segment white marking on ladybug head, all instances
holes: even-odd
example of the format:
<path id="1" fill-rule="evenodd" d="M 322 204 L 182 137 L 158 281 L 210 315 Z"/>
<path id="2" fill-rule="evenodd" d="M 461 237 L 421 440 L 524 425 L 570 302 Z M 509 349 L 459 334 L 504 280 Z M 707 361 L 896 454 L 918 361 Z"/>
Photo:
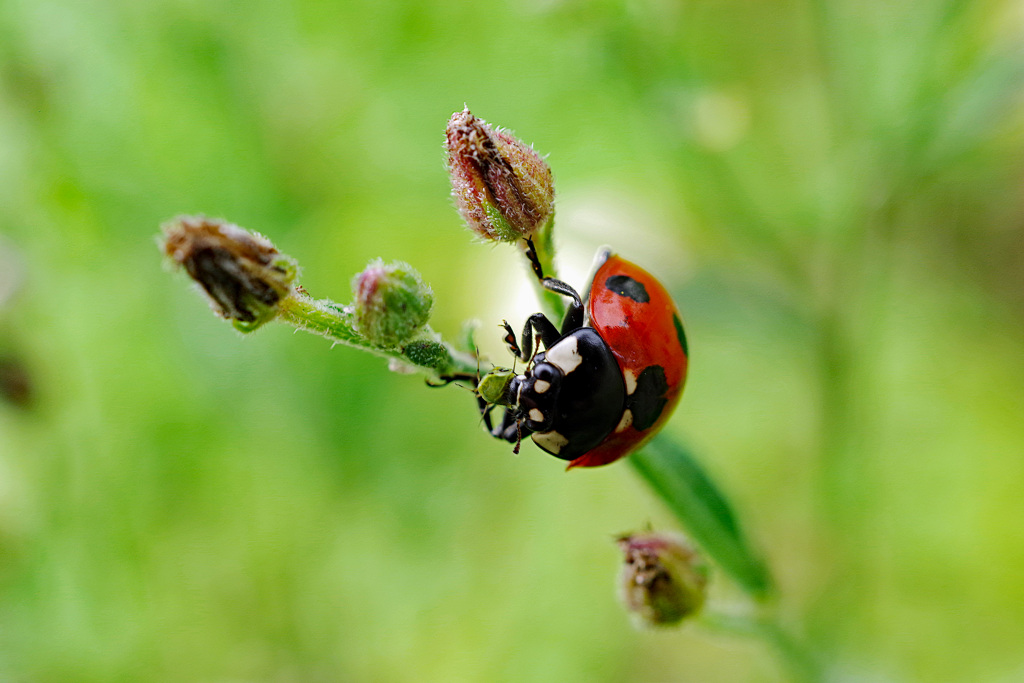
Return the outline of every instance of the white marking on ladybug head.
<path id="1" fill-rule="evenodd" d="M 557 455 L 563 447 L 569 443 L 568 439 L 556 431 L 548 431 L 550 432 L 536 433 L 532 434 L 531 436 L 535 443 L 549 452 Z"/>
<path id="2" fill-rule="evenodd" d="M 621 419 L 614 431 L 616 433 L 621 433 L 631 426 L 633 421 L 633 416 L 630 409 L 626 409 L 623 414 Z"/>
<path id="3" fill-rule="evenodd" d="M 627 395 L 632 395 L 636 389 L 637 385 L 637 378 L 635 372 L 630 369 L 626 369 L 623 374 L 624 378 L 626 391 Z"/>
<path id="4" fill-rule="evenodd" d="M 536 393 L 545 393 L 551 386 L 549 382 L 542 380 L 536 380 L 534 383 L 533 388 Z"/>
<path id="5" fill-rule="evenodd" d="M 529 418 L 536 422 L 544 422 L 544 414 L 538 409 L 534 408 L 529 411 Z"/>
<path id="6" fill-rule="evenodd" d="M 560 369 L 564 375 L 568 375 L 582 363 L 582 358 L 578 349 L 578 338 L 570 334 L 545 352 L 545 360 Z"/>

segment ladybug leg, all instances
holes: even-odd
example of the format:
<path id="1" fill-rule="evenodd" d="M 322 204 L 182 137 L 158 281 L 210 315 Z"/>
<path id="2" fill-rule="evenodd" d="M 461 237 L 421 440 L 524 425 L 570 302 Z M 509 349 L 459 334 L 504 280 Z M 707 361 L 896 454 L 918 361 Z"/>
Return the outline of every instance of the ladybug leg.
<path id="1" fill-rule="evenodd" d="M 478 403 L 482 419 L 487 430 L 492 437 L 514 444 L 513 453 L 517 455 L 520 451 L 521 442 L 524 435 L 528 435 L 533 432 L 523 424 L 519 411 L 510 407 L 505 408 L 501 423 L 494 425 L 491 413 L 495 407 L 478 396 Z"/>
<path id="2" fill-rule="evenodd" d="M 544 275 L 542 266 L 539 260 L 532 238 L 526 240 L 527 246 L 525 253 L 530 263 L 533 272 L 544 288 L 564 296 L 570 297 L 573 301 L 566 313 L 561 330 L 563 335 L 583 326 L 583 305 L 580 297 L 576 290 L 566 283 Z"/>
<path id="3" fill-rule="evenodd" d="M 513 413 L 511 417 L 512 422 L 506 429 L 502 437 L 510 443 L 514 443 L 513 454 L 519 455 L 522 440 L 524 436 L 527 436 L 533 432 L 524 425 L 523 421 L 517 414 Z M 506 419 L 510 418 L 507 413 Z"/>
<path id="4" fill-rule="evenodd" d="M 518 443 L 520 439 L 519 434 L 519 422 L 514 413 L 507 411 L 503 423 L 506 423 L 503 431 L 496 436 L 510 443 Z"/>
<path id="5" fill-rule="evenodd" d="M 517 341 L 511 326 L 505 320 L 502 324 L 506 332 L 504 340 L 511 353 L 528 364 L 535 354 L 534 335 L 545 348 L 550 348 L 562 335 L 552 322 L 543 313 L 535 313 L 528 318 L 521 335 L 521 346 Z"/>
<path id="6" fill-rule="evenodd" d="M 561 295 L 571 298 L 572 302 L 569 306 L 562 324 L 561 334 L 566 334 L 572 331 L 583 327 L 584 311 L 583 305 L 580 297 L 577 291 L 569 285 L 559 280 L 551 278 L 543 278 L 542 283 L 544 288 Z"/>
<path id="7" fill-rule="evenodd" d="M 487 403 L 483 398 L 478 396 L 477 398 L 479 411 L 483 422 L 488 432 L 493 434 L 494 428 L 491 413 L 495 405 Z"/>
<path id="8" fill-rule="evenodd" d="M 506 408 L 500 424 L 494 425 L 491 418 L 490 411 L 495 406 L 482 404 L 481 410 L 485 424 L 493 437 L 515 444 L 513 452 L 518 454 L 521 441 L 524 435 L 528 435 L 532 432 L 522 424 L 518 411 L 511 408 Z"/>
<path id="9" fill-rule="evenodd" d="M 526 241 L 527 246 L 524 252 L 530 263 L 532 270 L 539 281 L 543 281 L 545 277 L 543 273 L 543 269 L 536 251 L 532 238 L 528 238 Z"/>
<path id="10" fill-rule="evenodd" d="M 545 348 L 549 348 L 556 343 L 561 336 L 558 330 L 550 320 L 543 313 L 535 313 L 527 319 L 521 338 L 524 349 L 534 349 L 533 338 L 534 331 Z"/>
<path id="11" fill-rule="evenodd" d="M 510 421 L 510 409 L 505 410 L 503 419 L 501 424 L 495 426 L 492 417 L 492 412 L 496 405 L 487 402 L 481 396 L 477 397 L 478 406 L 484 425 L 489 433 L 496 438 L 500 438 L 505 439 L 504 435 L 508 428 Z"/>
<path id="12" fill-rule="evenodd" d="M 512 354 L 517 358 L 528 361 L 528 357 L 524 356 L 523 352 L 520 347 L 515 334 L 508 322 L 503 319 L 502 324 L 506 334 L 503 340 Z"/>
<path id="13" fill-rule="evenodd" d="M 495 438 L 507 441 L 511 443 L 518 441 L 517 428 L 518 421 L 515 413 L 512 409 L 506 408 L 503 414 L 502 422 L 498 425 L 494 425 L 491 413 L 495 407 L 495 404 L 489 404 L 478 396 L 478 401 L 483 422 L 489 434 Z"/>
<path id="14" fill-rule="evenodd" d="M 455 373 L 450 375 L 442 375 L 438 376 L 439 383 L 431 382 L 429 378 L 425 380 L 427 387 L 436 388 L 444 387 L 454 382 L 471 382 L 475 383 L 477 380 L 477 376 L 469 373 Z"/>
<path id="15" fill-rule="evenodd" d="M 495 427 L 492 431 L 492 435 L 496 438 L 502 439 L 510 443 L 517 443 L 520 439 L 519 434 L 520 432 L 518 414 L 514 409 L 505 409 L 503 420 L 501 424 Z"/>

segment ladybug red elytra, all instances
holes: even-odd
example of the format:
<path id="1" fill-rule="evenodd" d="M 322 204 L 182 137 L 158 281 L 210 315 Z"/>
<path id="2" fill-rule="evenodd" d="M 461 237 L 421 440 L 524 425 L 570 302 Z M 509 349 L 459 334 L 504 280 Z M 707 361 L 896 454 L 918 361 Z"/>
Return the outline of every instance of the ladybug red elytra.
<path id="1" fill-rule="evenodd" d="M 516 444 L 516 453 L 522 438 L 528 434 L 540 448 L 557 457 L 569 461 L 569 467 L 595 467 L 616 461 L 642 446 L 663 426 L 680 398 L 688 369 L 688 346 L 679 313 L 665 288 L 650 273 L 606 250 L 599 251 L 595 273 L 584 303 L 578 293 L 563 281 L 545 278 L 531 242 L 527 252 L 534 270 L 545 288 L 572 299 L 560 330 L 542 313 L 531 314 L 521 334 L 521 346 L 507 321 L 505 341 L 514 355 L 527 363 L 524 373 L 516 375 L 512 370 L 496 369 L 482 378 L 476 391 L 486 426 L 493 436 Z M 497 404 L 506 407 L 500 424 L 493 424 L 490 413 Z M 536 353 L 534 333 L 545 350 Z"/>

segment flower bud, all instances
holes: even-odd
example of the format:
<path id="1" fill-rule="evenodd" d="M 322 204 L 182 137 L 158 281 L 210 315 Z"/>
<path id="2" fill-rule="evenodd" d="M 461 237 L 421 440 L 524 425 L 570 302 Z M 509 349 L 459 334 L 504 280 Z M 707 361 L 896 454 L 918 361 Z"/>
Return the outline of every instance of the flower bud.
<path id="1" fill-rule="evenodd" d="M 446 144 L 449 172 L 458 209 L 468 226 L 482 238 L 492 241 L 514 242 L 528 237 L 547 222 L 553 213 L 553 179 L 549 166 L 533 149 L 504 130 L 493 128 L 484 121 L 473 116 L 467 109 L 451 116 L 446 131 Z"/>
<path id="2" fill-rule="evenodd" d="M 418 272 L 406 263 L 398 262 L 385 265 L 380 259 L 368 265 L 364 271 L 355 277 L 352 284 L 355 300 L 355 316 L 359 331 L 373 343 L 383 347 L 396 347 L 413 338 L 428 321 L 433 301 L 432 291 L 422 280 Z"/>
<path id="3" fill-rule="evenodd" d="M 232 224 L 216 219 L 182 216 L 165 225 L 163 249 L 176 265 L 182 266 L 207 294 L 215 313 L 231 321 L 241 331 L 252 331 L 277 315 L 279 301 L 290 294 L 297 269 L 295 262 L 289 257 L 280 253 L 268 239 Z"/>
<path id="4" fill-rule="evenodd" d="M 705 600 L 708 569 L 696 552 L 679 534 L 649 532 L 623 536 L 617 541 L 626 558 L 620 577 L 620 596 L 625 606 L 639 626 L 667 626 L 674 625 L 699 611 Z"/>
<path id="5" fill-rule="evenodd" d="M 0 313 L 13 300 L 23 282 L 24 276 L 24 267 L 16 249 L 0 236 Z"/>
<path id="6" fill-rule="evenodd" d="M 26 408 L 30 405 L 32 398 L 32 385 L 30 376 L 26 367 L 17 357 L 6 355 L 8 356 L 0 356 L 0 398 L 22 408 Z"/>

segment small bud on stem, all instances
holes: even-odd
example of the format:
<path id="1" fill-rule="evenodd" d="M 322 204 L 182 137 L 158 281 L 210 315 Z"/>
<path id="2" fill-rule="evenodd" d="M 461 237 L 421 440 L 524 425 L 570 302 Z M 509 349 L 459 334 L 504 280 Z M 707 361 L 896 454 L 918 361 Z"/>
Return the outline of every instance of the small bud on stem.
<path id="1" fill-rule="evenodd" d="M 395 347 L 413 338 L 428 321 L 433 301 L 432 291 L 422 280 L 418 272 L 406 263 L 398 262 L 387 264 L 378 259 L 356 276 L 352 283 L 356 320 L 359 330 L 370 340 L 383 347 Z"/>
<path id="2" fill-rule="evenodd" d="M 632 613 L 637 624 L 641 626 L 667 626 L 674 625 L 699 611 L 706 597 L 707 568 L 695 550 L 678 534 L 649 532 L 641 534 L 625 535 L 617 540 L 624 554 L 625 560 L 620 579 L 620 594 L 625 607 Z"/>
<path id="3" fill-rule="evenodd" d="M 246 332 L 254 330 L 277 315 L 280 301 L 289 294 L 297 270 L 294 261 L 279 252 L 270 241 L 260 235 L 248 232 L 238 226 L 215 219 L 182 216 L 165 225 L 164 251 L 177 265 L 182 266 L 207 294 L 216 313 L 232 321 L 236 328 Z"/>
<path id="4" fill-rule="evenodd" d="M 553 213 L 554 187 L 550 168 L 533 149 L 504 130 L 496 129 L 473 115 L 467 109 L 451 116 L 446 131 L 446 145 L 450 177 L 458 209 L 469 227 L 481 237 L 491 241 L 514 242 L 529 237 L 548 222 Z"/>

